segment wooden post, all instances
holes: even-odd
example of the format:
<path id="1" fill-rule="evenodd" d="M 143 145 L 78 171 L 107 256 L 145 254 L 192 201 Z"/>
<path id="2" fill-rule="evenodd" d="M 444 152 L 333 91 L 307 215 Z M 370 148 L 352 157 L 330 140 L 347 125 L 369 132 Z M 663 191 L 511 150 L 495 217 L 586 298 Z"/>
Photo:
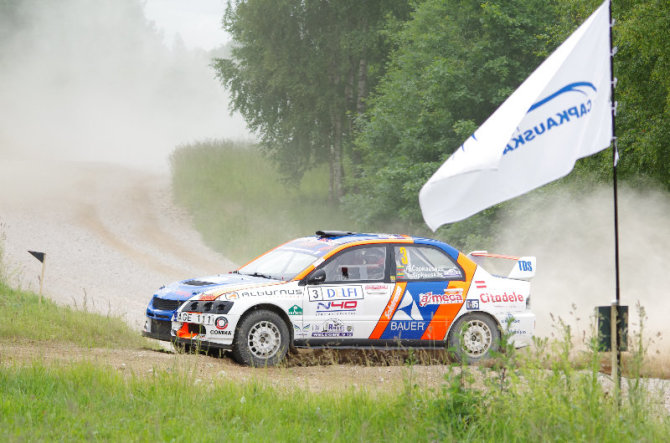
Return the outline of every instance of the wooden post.
<path id="1" fill-rule="evenodd" d="M 32 254 L 31 255 L 42 263 L 42 271 L 40 281 L 39 304 L 42 305 L 43 291 L 45 271 L 46 252 L 33 251 L 29 250 L 28 253 Z"/>
<path id="2" fill-rule="evenodd" d="M 44 254 L 44 259 L 42 262 L 42 271 L 40 281 L 40 297 L 39 301 L 40 305 L 42 304 L 43 294 L 43 287 L 45 274 L 46 260 L 46 254 Z"/>

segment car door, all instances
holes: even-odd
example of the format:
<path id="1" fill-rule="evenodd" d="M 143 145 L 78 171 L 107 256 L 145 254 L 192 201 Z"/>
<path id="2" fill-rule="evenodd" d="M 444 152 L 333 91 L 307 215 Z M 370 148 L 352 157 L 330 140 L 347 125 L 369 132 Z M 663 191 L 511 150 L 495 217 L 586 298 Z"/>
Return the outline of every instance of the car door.
<path id="1" fill-rule="evenodd" d="M 450 323 L 462 306 L 464 299 L 462 288 L 449 287 L 452 281 L 464 281 L 464 271 L 456 261 L 442 250 L 432 245 L 410 244 L 406 245 L 393 245 L 392 252 L 394 266 L 393 275 L 399 287 L 405 287 L 400 299 L 395 305 L 390 320 L 378 338 L 382 340 L 443 340 Z"/>
<path id="2" fill-rule="evenodd" d="M 322 264 L 318 269 L 325 271 L 325 279 L 320 284 L 306 284 L 306 299 L 303 311 L 303 327 L 309 330 L 308 339 L 311 344 L 352 344 L 357 341 L 368 339 L 370 332 L 379 319 L 379 314 L 388 301 L 393 285 L 390 281 L 389 272 L 389 250 L 385 244 L 371 244 L 348 248 L 335 255 Z"/>

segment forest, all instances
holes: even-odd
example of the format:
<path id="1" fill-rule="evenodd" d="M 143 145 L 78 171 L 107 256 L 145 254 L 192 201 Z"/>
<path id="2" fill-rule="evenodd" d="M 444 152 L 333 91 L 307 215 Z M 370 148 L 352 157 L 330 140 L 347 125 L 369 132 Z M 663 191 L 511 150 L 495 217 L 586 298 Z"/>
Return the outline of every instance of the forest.
<path id="1" fill-rule="evenodd" d="M 306 171 L 328 164 L 330 201 L 367 226 L 389 226 L 390 219 L 407 228 L 423 226 L 417 198 L 420 188 L 445 159 L 516 89 L 521 82 L 601 4 L 594 0 L 496 0 L 488 1 L 438 0 L 390 1 L 230 0 L 222 24 L 233 38 L 230 57 L 213 60 L 217 77 L 232 95 L 231 109 L 240 112 L 251 129 L 258 135 L 261 148 L 274 161 L 287 182 L 298 182 Z M 618 178 L 634 186 L 670 188 L 670 75 L 670 3 L 666 0 L 613 0 L 613 43 L 618 51 L 614 59 L 616 122 L 619 154 Z M 578 162 L 573 173 L 559 182 L 582 186 L 612 181 L 612 154 L 610 149 Z M 441 228 L 439 232 L 460 239 L 466 232 L 486 235 L 490 223 L 505 204 L 489 209 L 463 223 Z"/>

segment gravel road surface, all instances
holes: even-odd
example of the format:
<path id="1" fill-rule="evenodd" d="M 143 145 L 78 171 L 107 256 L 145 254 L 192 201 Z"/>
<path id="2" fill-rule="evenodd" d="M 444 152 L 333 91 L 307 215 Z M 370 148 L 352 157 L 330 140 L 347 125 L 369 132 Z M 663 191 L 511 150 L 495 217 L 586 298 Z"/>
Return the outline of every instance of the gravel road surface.
<path id="1" fill-rule="evenodd" d="M 147 303 L 155 290 L 164 284 L 181 279 L 227 272 L 235 267 L 229 260 L 205 246 L 186 215 L 172 204 L 169 176 L 107 164 L 89 163 L 41 163 L 4 160 L 0 165 L 0 236 L 4 237 L 4 269 L 13 285 L 39 292 L 41 264 L 26 251 L 30 250 L 46 252 L 46 272 L 44 280 L 44 294 L 58 303 L 121 316 L 135 329 L 141 329 Z"/>

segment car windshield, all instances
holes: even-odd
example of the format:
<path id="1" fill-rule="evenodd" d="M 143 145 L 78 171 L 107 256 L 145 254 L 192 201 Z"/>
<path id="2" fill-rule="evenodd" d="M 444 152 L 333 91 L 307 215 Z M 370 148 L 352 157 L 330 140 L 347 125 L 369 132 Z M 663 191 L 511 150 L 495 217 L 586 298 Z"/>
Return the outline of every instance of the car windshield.
<path id="1" fill-rule="evenodd" d="M 304 245 L 296 245 L 294 241 L 271 251 L 259 257 L 238 270 L 240 274 L 250 275 L 285 281 L 291 280 L 326 252 L 322 249 L 299 247 Z"/>

